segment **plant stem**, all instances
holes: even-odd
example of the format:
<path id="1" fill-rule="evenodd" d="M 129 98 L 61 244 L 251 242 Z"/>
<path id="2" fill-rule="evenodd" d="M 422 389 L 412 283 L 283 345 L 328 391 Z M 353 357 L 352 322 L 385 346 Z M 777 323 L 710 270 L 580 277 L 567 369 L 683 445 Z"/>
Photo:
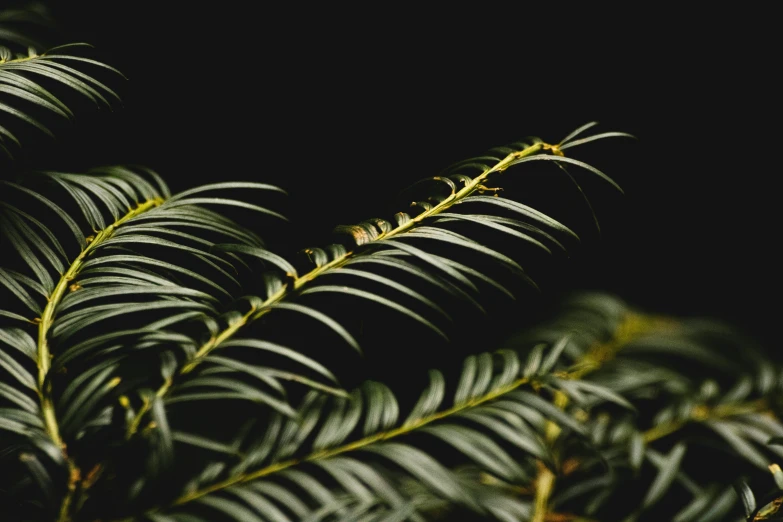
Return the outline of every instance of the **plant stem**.
<path id="1" fill-rule="evenodd" d="M 369 445 L 405 435 L 431 423 L 444 419 L 467 409 L 476 407 L 500 397 L 522 386 L 533 382 L 532 378 L 522 377 L 504 387 L 494 390 L 490 393 L 391 430 L 374 434 L 344 445 L 315 452 L 300 459 L 291 459 L 275 463 L 254 472 L 239 475 L 188 494 L 176 500 L 173 505 L 180 505 L 236 484 L 251 481 L 283 470 L 304 462 L 309 462 L 333 457 L 348 452 L 357 450 Z M 626 343 L 630 338 L 647 333 L 658 320 L 644 321 L 638 316 L 630 313 L 617 330 L 623 334 Z M 565 373 L 561 378 L 578 378 L 585 374 L 584 365 L 576 364 L 572 370 Z M 547 440 L 552 444 L 559 434 L 559 428 L 551 423 L 547 423 Z M 615 342 L 617 338 L 613 337 L 610 341 L 598 345 L 589 351 L 587 357 Z M 565 407 L 568 398 L 563 394 L 558 394 L 563 402 L 561 407 Z M 551 480 L 554 485 L 554 475 Z"/>
<path id="2" fill-rule="evenodd" d="M 184 504 L 208 494 L 236 484 L 254 480 L 288 468 L 301 463 L 330 458 L 347 452 L 354 451 L 375 443 L 391 439 L 407 434 L 424 426 L 450 416 L 467 409 L 475 407 L 499 397 L 521 386 L 530 382 L 530 378 L 521 378 L 506 386 L 495 390 L 488 394 L 423 418 L 395 429 L 374 434 L 344 445 L 315 452 L 301 459 L 290 459 L 276 463 L 251 473 L 239 475 L 186 495 L 175 501 L 174 505 Z"/>
<path id="3" fill-rule="evenodd" d="M 670 319 L 654 316 L 648 316 L 631 313 L 627 313 L 608 341 L 596 343 L 582 358 L 563 378 L 573 380 L 581 379 L 600 368 L 607 361 L 613 359 L 620 350 L 631 341 L 652 332 L 673 327 L 673 323 Z M 538 474 L 534 482 L 535 486 L 535 495 L 533 516 L 530 522 L 544 522 L 549 514 L 549 499 L 554 489 L 556 481 L 555 473 L 539 462 Z M 550 447 L 554 445 L 561 431 L 558 425 L 549 420 L 546 427 L 546 442 Z M 563 410 L 567 407 L 570 398 L 562 392 L 558 391 L 554 397 L 554 405 Z"/>
<path id="4" fill-rule="evenodd" d="M 286 293 L 286 286 L 284 286 L 268 299 L 260 307 L 254 307 L 235 322 L 201 346 L 192 359 L 179 370 L 179 376 L 190 372 L 208 356 L 211 351 L 218 347 L 225 341 L 232 337 L 239 329 L 258 316 L 257 312 L 262 312 L 268 311 L 272 304 L 280 300 Z M 126 439 L 130 439 L 138 430 L 145 414 L 152 408 L 152 400 L 145 400 L 129 425 L 126 432 Z M 174 383 L 173 378 L 165 381 L 156 392 L 156 397 L 164 397 Z"/>
<path id="5" fill-rule="evenodd" d="M 442 212 L 479 190 L 482 184 L 490 174 L 504 171 L 514 161 L 537 153 L 543 150 L 552 150 L 553 146 L 540 142 L 519 151 L 510 153 L 493 167 L 484 171 L 461 189 L 453 193 L 443 201 L 413 218 L 409 221 L 386 233 L 381 234 L 374 242 L 389 238 L 404 233 L 426 219 Z M 341 266 L 347 262 L 354 253 L 350 252 L 323 265 L 296 279 L 292 289 L 297 290 L 326 271 Z"/>
<path id="6" fill-rule="evenodd" d="M 710 409 L 705 406 L 698 406 L 693 408 L 689 418 L 677 420 L 656 426 L 644 432 L 643 436 L 645 443 L 650 443 L 676 432 L 688 425 L 695 422 L 697 423 L 752 413 L 758 413 L 768 410 L 769 406 L 765 399 L 759 399 L 750 402 L 725 404 L 716 406 Z"/>
<path id="7" fill-rule="evenodd" d="M 38 372 L 38 393 L 45 430 L 51 439 L 62 451 L 69 468 L 69 487 L 60 512 L 59 521 L 64 522 L 70 519 L 68 512 L 68 507 L 79 476 L 79 471 L 72 459 L 67 456 L 65 445 L 60 434 L 52 395 L 53 391 L 51 382 L 48 378 L 52 357 L 48 343 L 48 335 L 54 321 L 57 308 L 71 285 L 71 281 L 77 277 L 84 263 L 85 258 L 101 244 L 112 236 L 117 228 L 128 220 L 161 204 L 163 199 L 155 199 L 140 204 L 105 229 L 98 232 L 61 277 L 50 296 L 38 324 L 37 360 Z"/>
<path id="8" fill-rule="evenodd" d="M 244 326 L 268 313 L 273 306 L 318 277 L 325 272 L 342 266 L 355 254 L 351 251 L 297 278 L 291 283 L 285 285 L 261 305 L 247 313 L 239 320 L 205 343 L 188 363 L 178 372 L 182 376 L 192 371 L 215 349 L 223 342 L 229 339 Z M 492 167 L 484 171 L 459 191 L 452 193 L 448 198 L 402 225 L 386 233 L 381 234 L 375 241 L 386 239 L 404 233 L 425 219 L 440 213 L 477 191 L 490 174 L 506 170 L 511 162 L 534 154 L 544 150 L 550 150 L 558 154 L 558 149 L 554 146 L 539 142 L 519 151 L 511 153 Z M 142 405 L 126 431 L 126 438 L 132 437 L 138 430 L 144 415 L 149 411 L 152 405 L 151 401 L 147 400 Z M 173 384 L 173 380 L 167 380 L 156 391 L 156 397 L 165 397 Z"/>
<path id="9" fill-rule="evenodd" d="M 556 481 L 556 475 L 539 461 L 538 466 L 538 474 L 535 480 L 535 496 L 533 516 L 530 522 L 544 522 L 549 509 L 548 503 Z M 562 430 L 555 422 L 548 421 L 546 425 L 545 438 L 546 443 L 551 449 L 554 445 Z M 567 395 L 560 391 L 556 391 L 554 397 L 554 405 L 563 411 L 567 407 L 569 400 Z M 553 448 L 554 459 L 559 458 Z M 582 373 L 583 369 L 577 372 Z"/>

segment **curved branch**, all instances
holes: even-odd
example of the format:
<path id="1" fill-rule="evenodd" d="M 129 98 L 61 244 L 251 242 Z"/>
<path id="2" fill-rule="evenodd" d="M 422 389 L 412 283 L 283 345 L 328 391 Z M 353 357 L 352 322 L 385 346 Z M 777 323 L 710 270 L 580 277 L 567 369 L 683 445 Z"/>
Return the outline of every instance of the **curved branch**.
<path id="1" fill-rule="evenodd" d="M 204 488 L 185 495 L 176 500 L 173 505 L 181 505 L 234 485 L 251 481 L 276 473 L 301 463 L 330 458 L 374 444 L 406 435 L 434 422 L 447 418 L 464 411 L 497 399 L 527 384 L 536 385 L 538 381 L 535 376 L 519 378 L 507 385 L 493 390 L 483 395 L 438 412 L 391 430 L 379 432 L 340 446 L 316 451 L 304 457 L 275 463 L 253 472 L 238 475 Z M 600 368 L 599 360 L 605 361 L 610 358 L 604 355 L 609 352 L 615 353 L 623 345 L 652 331 L 660 325 L 660 319 L 652 317 L 642 317 L 629 313 L 608 342 L 598 344 L 588 351 L 581 360 L 572 365 L 571 369 L 558 376 L 562 379 L 578 379 L 590 372 Z M 547 440 L 551 443 L 558 434 L 547 425 Z M 554 475 L 552 475 L 551 485 L 554 485 Z M 559 407 L 566 407 L 563 402 Z M 590 369 L 586 372 L 587 363 Z"/>
<path id="2" fill-rule="evenodd" d="M 67 456 L 65 445 L 60 434 L 52 394 L 52 382 L 48 379 L 52 356 L 49 349 L 48 340 L 48 333 L 53 324 L 57 308 L 70 286 L 72 280 L 77 277 L 84 263 L 85 258 L 101 244 L 112 237 L 117 228 L 130 219 L 160 205 L 163 201 L 160 197 L 140 204 L 118 220 L 96 234 L 94 238 L 71 264 L 67 271 L 63 274 L 51 295 L 39 321 L 37 349 L 38 383 L 38 391 L 45 430 L 52 440 L 62 451 L 69 470 L 69 476 L 68 490 L 61 506 L 58 520 L 62 522 L 69 520 L 70 503 L 77 483 L 80 479 L 80 471 L 72 459 Z"/>
<path id="3" fill-rule="evenodd" d="M 259 306 L 255 307 L 219 334 L 208 341 L 198 350 L 193 359 L 180 370 L 179 375 L 187 374 L 196 367 L 214 350 L 249 323 L 258 319 L 270 311 L 273 306 L 307 285 L 325 272 L 343 266 L 355 254 L 352 250 L 333 260 L 318 267 L 303 275 L 297 277 L 290 283 L 283 286 Z M 482 185 L 492 173 L 502 172 L 516 161 L 543 151 L 549 151 L 562 155 L 557 147 L 542 142 L 538 142 L 520 151 L 511 152 L 492 167 L 484 170 L 458 191 L 452 191 L 452 194 L 443 201 L 392 230 L 379 235 L 373 242 L 381 241 L 403 234 L 426 219 L 444 212 L 452 206 L 478 191 L 486 190 Z M 148 400 L 143 403 L 131 422 L 125 436 L 130 439 L 137 432 L 144 417 L 150 410 L 152 402 Z M 156 392 L 156 397 L 165 397 L 174 382 L 170 379 L 162 384 Z"/>

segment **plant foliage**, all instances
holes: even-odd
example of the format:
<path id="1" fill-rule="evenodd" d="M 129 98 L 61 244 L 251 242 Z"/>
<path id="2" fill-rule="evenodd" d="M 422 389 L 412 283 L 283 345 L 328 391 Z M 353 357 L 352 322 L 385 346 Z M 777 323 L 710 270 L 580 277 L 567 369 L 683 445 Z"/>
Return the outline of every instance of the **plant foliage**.
<path id="1" fill-rule="evenodd" d="M 592 122 L 553 145 L 532 137 L 458 163 L 406 190 L 410 206 L 396 215 L 336 228 L 333 244 L 303 250 L 295 260 L 270 250 L 258 232 L 285 223 L 278 209 L 282 188 L 260 182 L 220 182 L 171 194 L 160 175 L 142 166 L 106 166 L 83 173 L 33 172 L 0 181 L 0 508 L 4 520 L 293 521 L 412 521 L 477 518 L 510 521 L 624 520 L 720 521 L 741 519 L 739 496 L 750 519 L 763 520 L 775 507 L 758 506 L 749 484 L 736 482 L 738 468 L 750 485 L 783 478 L 774 462 L 783 428 L 776 415 L 783 374 L 760 350 L 721 325 L 646 315 L 607 295 L 581 295 L 565 303 L 555 318 L 474 353 L 449 352 L 452 341 L 480 328 L 484 317 L 539 289 L 537 263 L 566 256 L 579 246 L 579 236 L 567 224 L 503 192 L 498 182 L 546 165 L 567 178 L 596 218 L 580 182 L 588 175 L 619 191 L 619 186 L 599 169 L 571 156 L 574 148 L 597 140 L 629 136 L 619 132 L 590 133 Z M 91 58 L 68 53 L 80 44 L 20 55 L 0 47 L 0 146 L 7 153 L 20 145 L 13 127 L 22 122 L 49 133 L 38 116 L 73 116 L 54 87 L 108 105 L 115 92 L 87 70 L 113 68 Z M 408 367 L 408 387 L 378 381 L 355 361 L 411 354 L 377 354 L 401 338 L 433 368 Z M 706 459 L 731 463 L 724 474 L 701 464 Z"/>

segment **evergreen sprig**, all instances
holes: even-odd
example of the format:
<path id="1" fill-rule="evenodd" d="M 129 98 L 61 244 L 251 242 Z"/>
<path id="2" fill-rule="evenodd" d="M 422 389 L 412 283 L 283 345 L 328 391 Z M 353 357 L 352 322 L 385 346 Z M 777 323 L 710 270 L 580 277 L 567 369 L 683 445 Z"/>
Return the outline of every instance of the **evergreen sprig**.
<path id="1" fill-rule="evenodd" d="M 78 521 L 402 521 L 487 519 L 540 522 L 619 520 L 625 522 L 775 520 L 783 477 L 777 464 L 783 432 L 779 416 L 783 371 L 757 347 L 720 324 L 647 315 L 610 296 L 594 294 L 573 297 L 549 322 L 526 327 L 497 347 L 485 346 L 470 354 L 447 351 L 454 339 L 481 330 L 487 316 L 540 287 L 536 263 L 569 255 L 581 242 L 571 226 L 503 191 L 500 185 L 539 167 L 567 177 L 598 226 L 597 214 L 580 183 L 583 173 L 622 191 L 608 175 L 571 155 L 577 145 L 629 135 L 619 132 L 587 133 L 596 123 L 588 123 L 553 145 L 533 136 L 458 163 L 404 191 L 411 204 L 397 215 L 337 227 L 333 244 L 302 250 L 300 259 L 288 259 L 265 244 L 262 232 L 285 222 L 277 207 L 282 188 L 259 182 L 220 182 L 171 194 L 160 175 L 141 166 L 102 167 L 79 174 L 52 171 L 0 176 L 0 508 L 3 520 Z M 0 48 L 0 148 L 10 156 L 21 124 L 52 134 L 40 118 L 74 116 L 66 97 L 74 93 L 105 107 L 117 96 L 96 71 L 119 72 L 81 52 L 87 44 L 70 44 L 41 53 Z M 380 382 L 355 361 L 373 359 L 403 338 L 421 358 L 407 368 L 406 382 Z M 24 12 L 0 13 L 0 35 L 16 47 L 29 41 L 6 25 Z M 769 489 L 770 471 L 776 488 L 757 500 L 753 490 Z M 420 359 L 435 367 L 423 374 Z"/>

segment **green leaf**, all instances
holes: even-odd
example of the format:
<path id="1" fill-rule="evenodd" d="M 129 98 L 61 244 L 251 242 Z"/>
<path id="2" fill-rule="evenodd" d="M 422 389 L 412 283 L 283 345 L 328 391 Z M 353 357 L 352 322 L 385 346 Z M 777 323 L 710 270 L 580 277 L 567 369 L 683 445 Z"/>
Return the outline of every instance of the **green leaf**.
<path id="1" fill-rule="evenodd" d="M 572 380 L 554 379 L 558 386 L 568 391 L 574 389 L 578 392 L 586 392 L 600 398 L 619 405 L 632 411 L 636 411 L 635 406 L 619 394 L 607 387 L 589 381 L 577 380 Z"/>
<path id="2" fill-rule="evenodd" d="M 255 257 L 271 264 L 281 269 L 289 277 L 298 277 L 296 269 L 286 260 L 282 257 L 267 250 L 256 247 L 232 244 L 218 244 L 213 247 L 221 251 L 239 253 Z"/>
<path id="3" fill-rule="evenodd" d="M 37 345 L 34 339 L 24 331 L 18 328 L 0 328 L 0 341 L 18 350 L 27 356 L 33 361 L 37 361 Z"/>
<path id="4" fill-rule="evenodd" d="M 699 515 L 710 505 L 716 502 L 717 498 L 716 492 L 713 487 L 709 490 L 700 495 L 695 496 L 692 501 L 688 504 L 674 516 L 672 522 L 699 522 Z"/>
<path id="5" fill-rule="evenodd" d="M 512 211 L 559 232 L 566 234 L 579 241 L 578 236 L 567 227 L 550 217 L 524 204 L 511 200 L 502 198 L 477 195 L 473 195 L 464 199 L 456 204 L 461 205 L 472 203 L 481 203 L 498 206 L 505 209 Z M 532 156 L 535 157 L 549 157 L 547 156 Z"/>
<path id="6" fill-rule="evenodd" d="M 0 396 L 15 404 L 24 410 L 34 414 L 38 414 L 39 410 L 38 404 L 29 397 L 20 391 L 0 381 Z"/>
<path id="7" fill-rule="evenodd" d="M 360 480 L 365 484 L 369 486 L 374 495 L 383 500 L 391 507 L 399 507 L 405 505 L 405 500 L 383 476 L 371 466 L 353 458 L 343 457 L 335 457 L 321 463 L 326 464 L 331 471 L 340 470 L 344 476 L 349 474 Z M 409 516 L 413 513 L 409 511 Z"/>
<path id="8" fill-rule="evenodd" d="M 462 273 L 473 277 L 493 287 L 513 300 L 517 299 L 512 293 L 495 280 L 473 268 L 457 262 L 447 257 L 437 256 L 433 255 L 432 257 L 450 267 Z M 534 282 L 525 276 L 525 274 L 521 272 L 516 272 L 515 275 L 519 277 L 520 276 L 535 288 L 537 288 Z"/>
<path id="9" fill-rule="evenodd" d="M 273 185 L 263 183 L 247 182 L 223 182 L 203 185 L 198 187 L 181 192 L 168 199 L 169 204 L 187 197 L 194 194 L 216 190 L 239 189 L 269 190 L 287 194 L 285 190 Z"/>
<path id="10" fill-rule="evenodd" d="M 236 456 L 237 452 L 233 447 L 195 434 L 178 431 L 172 431 L 172 440 L 185 444 L 232 456 Z"/>
<path id="11" fill-rule="evenodd" d="M 423 238 L 436 240 L 464 247 L 487 255 L 515 270 L 523 271 L 523 269 L 517 262 L 506 256 L 498 252 L 457 233 L 433 227 L 422 226 L 398 237 L 402 239 L 407 238 Z"/>
<path id="12" fill-rule="evenodd" d="M 68 256 L 59 241 L 47 226 L 31 215 L 5 202 L 0 202 L 0 207 L 5 207 L 13 213 L 25 219 L 34 225 L 45 235 L 48 240 L 50 245 L 54 247 L 63 259 L 67 260 Z M 63 272 L 64 270 L 58 260 L 52 263 L 56 270 Z M 38 238 L 36 234 L 36 241 L 43 241 Z"/>
<path id="13" fill-rule="evenodd" d="M 632 468 L 637 471 L 641 468 L 644 456 L 646 443 L 643 434 L 639 432 L 635 432 L 629 440 L 629 461 Z"/>
<path id="14" fill-rule="evenodd" d="M 450 316 L 438 305 L 430 299 L 415 291 L 389 278 L 369 272 L 343 267 L 324 272 L 321 276 L 332 275 L 349 275 L 370 280 L 397 290 L 402 293 L 411 297 L 431 308 L 447 319 L 451 320 Z"/>
<path id="15" fill-rule="evenodd" d="M 422 261 L 443 272 L 447 275 L 473 290 L 477 291 L 476 286 L 467 278 L 458 271 L 452 267 L 441 258 L 432 255 L 416 247 L 407 244 L 400 241 L 396 238 L 392 237 L 377 243 L 372 243 L 372 245 L 380 245 L 400 250 Z"/>
<path id="16" fill-rule="evenodd" d="M 126 79 L 125 75 L 115 68 L 96 60 L 78 56 L 59 54 L 52 54 L 48 51 L 41 56 L 41 60 L 65 60 L 76 61 L 84 63 L 88 63 L 114 72 Z"/>
<path id="17" fill-rule="evenodd" d="M 5 141 L 1 138 L 4 136 L 14 142 L 17 146 L 21 147 L 21 144 L 14 134 L 12 133 L 4 127 L 0 125 L 0 142 Z M 9 156 L 11 156 L 10 152 L 4 147 L 4 149 Z"/>
<path id="18" fill-rule="evenodd" d="M 293 311 L 306 315 L 322 323 L 327 326 L 341 337 L 354 349 L 358 352 L 363 353 L 358 343 L 346 329 L 327 315 L 315 309 L 296 303 L 279 302 L 273 305 L 271 309 L 279 309 Z"/>
<path id="19" fill-rule="evenodd" d="M 469 294 L 456 285 L 446 282 L 441 278 L 399 257 L 392 258 L 388 256 L 371 255 L 369 256 L 360 256 L 349 260 L 346 266 L 357 264 L 377 264 L 397 269 L 412 275 L 431 284 L 456 297 L 469 302 L 484 314 L 487 313 L 476 300 Z"/>
<path id="20" fill-rule="evenodd" d="M 725 520 L 724 516 L 735 507 L 737 499 L 736 492 L 731 485 L 715 496 L 714 500 L 704 512 L 700 514 L 698 521 L 701 522 L 716 522 L 720 520 Z"/>
<path id="21" fill-rule="evenodd" d="M 567 135 L 564 139 L 560 141 L 560 146 L 564 145 L 587 130 L 599 124 L 596 120 L 583 125 L 579 127 Z"/>
<path id="22" fill-rule="evenodd" d="M 65 190 L 74 200 L 92 229 L 97 231 L 107 228 L 104 218 L 100 209 L 90 197 L 86 194 L 84 190 L 67 182 L 60 176 L 50 174 L 48 178 L 52 180 Z"/>
<path id="23" fill-rule="evenodd" d="M 27 323 L 31 321 L 27 318 L 18 314 L 1 310 L 0 311 L 0 317 L 3 317 Z"/>
<path id="24" fill-rule="evenodd" d="M 613 137 L 626 137 L 636 139 L 636 137 L 630 134 L 622 132 L 606 132 L 575 140 L 570 142 L 559 146 L 560 151 L 565 150 L 569 148 L 587 143 L 598 140 Z"/>
<path id="25" fill-rule="evenodd" d="M 81 274 L 86 274 L 94 271 L 94 267 L 108 264 L 110 265 L 127 263 L 132 266 L 145 265 L 157 267 L 186 275 L 196 280 L 206 284 L 218 290 L 223 294 L 228 294 L 230 293 L 212 280 L 199 273 L 177 265 L 146 256 L 136 255 L 108 255 L 97 258 L 89 258 L 83 265 Z M 143 279 L 149 281 L 149 278 Z"/>
<path id="26" fill-rule="evenodd" d="M 217 256 L 204 251 L 160 238 L 146 235 L 129 233 L 119 236 L 113 237 L 101 243 L 98 248 L 105 248 L 110 246 L 136 244 L 160 246 L 177 250 L 193 254 L 205 261 L 208 259 L 216 263 L 220 263 L 226 266 L 231 267 L 230 263 Z M 212 265 L 218 268 L 213 262 Z"/>
<path id="27" fill-rule="evenodd" d="M 53 61 L 42 61 L 37 63 L 33 62 L 27 62 L 19 64 L 4 64 L 7 68 L 20 71 L 34 73 L 51 79 L 67 86 L 86 97 L 99 106 L 99 100 L 109 107 L 109 102 L 97 90 L 74 75 L 68 73 L 76 70 Z M 91 79 L 90 77 L 79 73 L 81 75 Z"/>
<path id="28" fill-rule="evenodd" d="M 138 225 L 146 221 L 155 221 L 149 230 L 156 230 L 156 227 L 164 227 L 168 226 L 206 230 L 234 240 L 239 241 L 248 246 L 262 246 L 261 239 L 249 232 L 237 227 L 205 220 L 201 217 L 195 218 L 191 214 L 173 215 L 174 211 L 165 213 L 155 212 L 141 214 L 129 220 L 121 230 L 128 230 L 137 231 L 142 229 Z M 191 217 L 200 221 L 194 221 L 190 220 Z"/>
<path id="29" fill-rule="evenodd" d="M 733 484 L 734 488 L 742 502 L 745 512 L 745 514 L 748 519 L 756 513 L 757 506 L 755 496 L 746 482 L 742 481 L 738 481 Z"/>
<path id="30" fill-rule="evenodd" d="M 465 504 L 480 512 L 482 511 L 468 492 L 458 483 L 450 472 L 429 455 L 411 446 L 399 443 L 385 443 L 377 445 L 366 446 L 360 450 L 377 454 L 395 463 L 432 489 L 451 501 L 460 504 Z"/>
<path id="31" fill-rule="evenodd" d="M 366 406 L 364 432 L 365 436 L 371 435 L 383 430 L 391 428 L 396 422 L 399 414 L 399 406 L 393 393 L 384 385 L 380 383 L 370 381 L 364 384 L 366 399 Z"/>
<path id="32" fill-rule="evenodd" d="M 435 216 L 439 218 L 435 223 L 446 222 L 453 220 L 470 222 L 490 228 L 512 236 L 534 245 L 539 248 L 550 254 L 552 253 L 548 247 L 539 241 L 528 235 L 501 224 L 494 220 L 487 219 L 479 215 L 449 213 L 441 213 Z"/>
<path id="33" fill-rule="evenodd" d="M 466 361 L 457 390 L 454 401 L 456 405 L 483 395 L 487 391 L 491 381 L 493 372 L 493 359 L 491 354 L 487 353 L 483 353 L 476 356 L 469 357 Z"/>
<path id="34" fill-rule="evenodd" d="M 112 382 L 110 378 L 116 371 L 119 366 L 118 363 L 105 368 L 94 376 L 89 381 L 60 414 L 59 420 L 61 428 L 64 432 L 75 432 L 86 419 L 86 418 L 94 409 L 96 404 L 114 388 L 117 384 Z"/>
<path id="35" fill-rule="evenodd" d="M 289 491 L 280 485 L 270 482 L 255 481 L 250 483 L 247 487 L 257 492 L 275 500 L 282 504 L 296 516 L 300 518 L 304 517 L 309 510 L 303 502 Z"/>
<path id="36" fill-rule="evenodd" d="M 575 419 L 549 402 L 546 401 L 537 395 L 521 390 L 515 390 L 508 395 L 537 410 L 541 413 L 560 426 L 569 428 L 579 434 L 584 435 L 585 431 L 584 427 Z"/>
<path id="37" fill-rule="evenodd" d="M 10 271 L 0 268 L 0 284 L 6 288 L 19 299 L 21 303 L 25 305 L 30 310 L 38 317 L 42 314 L 42 309 L 34 299 L 30 295 L 15 279 Z"/>
<path id="38" fill-rule="evenodd" d="M 333 410 L 329 412 L 318 434 L 313 443 L 313 450 L 316 451 L 324 450 L 341 443 L 353 432 L 359 421 L 364 403 L 360 390 L 355 390 L 347 399 L 342 399 L 338 400 Z"/>
<path id="39" fill-rule="evenodd" d="M 155 302 L 133 303 L 116 303 L 85 308 L 69 314 L 58 316 L 51 331 L 52 338 L 56 339 L 59 344 L 73 335 L 78 333 L 84 329 L 99 322 L 135 313 L 143 313 L 155 310 L 180 310 L 184 309 L 197 310 L 204 312 L 212 312 L 213 308 L 203 304 L 181 300 L 166 300 Z M 162 320 L 164 316 L 160 315 L 158 320 Z"/>
<path id="40" fill-rule="evenodd" d="M 541 439 L 532 432 L 532 430 L 525 428 L 520 421 L 510 423 L 499 419 L 498 416 L 509 421 L 511 417 L 504 415 L 498 415 L 498 412 L 486 408 L 482 408 L 477 411 L 468 410 L 460 413 L 460 416 L 476 423 L 493 432 L 503 439 L 508 441 L 546 463 L 552 466 L 552 457 L 548 449 Z"/>
<path id="41" fill-rule="evenodd" d="M 32 390 L 37 390 L 37 384 L 36 379 L 23 365 L 18 362 L 10 355 L 3 351 L 0 351 L 0 368 L 2 368 L 22 385 Z"/>
<path id="42" fill-rule="evenodd" d="M 680 469 L 681 463 L 686 451 L 686 445 L 681 442 L 674 446 L 667 456 L 652 462 L 660 470 L 648 491 L 642 503 L 643 508 L 648 508 L 660 500 L 674 481 Z M 648 458 L 650 458 L 650 450 L 648 450 Z"/>
<path id="43" fill-rule="evenodd" d="M 121 356 L 113 356 L 104 358 L 72 379 L 64 390 L 56 403 L 57 411 L 64 411 L 72 401 L 74 395 L 86 382 L 89 386 L 89 381 L 106 369 L 110 367 L 117 367 L 117 363 L 125 357 Z"/>
<path id="44" fill-rule="evenodd" d="M 160 208 L 171 209 L 187 205 L 200 205 L 205 204 L 227 206 L 231 206 L 248 209 L 275 217 L 285 221 L 289 221 L 286 217 L 278 213 L 259 206 L 235 200 L 222 198 L 191 198 L 187 199 L 182 199 L 172 202 L 165 202 Z"/>
<path id="45" fill-rule="evenodd" d="M 184 297 L 199 298 L 211 302 L 217 301 L 214 297 L 203 292 L 185 287 L 172 285 L 171 286 L 153 285 L 138 285 L 136 286 L 110 286 L 94 288 L 85 288 L 67 295 L 62 301 L 58 309 L 60 313 L 75 306 L 80 305 L 93 300 L 102 299 L 109 297 L 126 297 L 142 295 L 169 296 L 180 296 Z"/>
<path id="46" fill-rule="evenodd" d="M 26 90 L 9 85 L 4 85 L 0 82 L 0 93 L 6 93 L 17 97 L 56 113 L 57 114 L 65 118 L 70 116 L 59 107 L 59 106 L 52 103 L 46 99 L 36 94 L 34 94 Z"/>
<path id="47" fill-rule="evenodd" d="M 703 423 L 719 435 L 743 458 L 761 469 L 766 470 L 771 462 L 747 440 L 740 435 L 740 427 L 726 422 L 713 421 Z"/>
<path id="48" fill-rule="evenodd" d="M 248 488 L 235 487 L 228 490 L 228 491 L 241 499 L 250 506 L 255 509 L 258 514 L 263 515 L 261 520 L 275 522 L 290 522 L 290 519 L 270 501 L 256 492 Z"/>
<path id="49" fill-rule="evenodd" d="M 55 105 L 70 118 L 74 116 L 71 110 L 57 98 L 37 83 L 17 73 L 10 71 L 3 71 L 0 74 L 0 82 L 16 86 L 30 93 L 46 99 L 50 102 Z M 18 141 L 14 141 L 19 145 Z"/>
<path id="50" fill-rule="evenodd" d="M 46 127 L 42 124 L 33 118 L 23 112 L 16 109 L 4 103 L 0 102 L 0 111 L 8 113 L 18 118 L 35 127 L 49 136 L 54 138 L 54 134 Z"/>
<path id="51" fill-rule="evenodd" d="M 541 364 L 540 368 L 536 372 L 540 374 L 547 374 L 552 369 L 553 369 L 559 360 L 563 352 L 571 340 L 571 335 L 565 335 L 556 343 L 548 353 L 546 357 Z"/>
<path id="52" fill-rule="evenodd" d="M 63 209 L 46 198 L 31 190 L 14 183 L 0 181 L 0 185 L 4 185 L 17 190 L 36 199 L 43 204 L 56 213 L 57 215 L 71 231 L 76 239 L 78 245 L 83 249 L 86 247 L 86 240 L 79 227 L 76 223 Z"/>
<path id="53" fill-rule="evenodd" d="M 269 400 L 278 400 L 267 393 L 259 389 L 254 385 L 248 384 L 237 379 L 225 377 L 226 374 L 233 376 L 238 373 L 226 368 L 218 368 L 214 370 L 204 370 L 197 376 L 187 379 L 177 385 L 173 392 L 175 398 L 180 391 L 192 388 L 199 388 L 225 390 L 229 390 L 235 392 L 241 392 L 246 400 L 263 403 Z M 268 378 L 262 381 L 280 395 L 283 396 L 285 391 L 275 379 Z"/>
<path id="54" fill-rule="evenodd" d="M 582 168 L 596 175 L 606 181 L 621 193 L 624 193 L 623 189 L 613 180 L 601 171 L 586 163 L 569 157 L 544 155 L 535 155 L 513 160 L 508 166 L 510 167 L 516 165 L 533 161 L 553 161 L 557 163 L 565 163 L 574 165 Z"/>
<path id="55" fill-rule="evenodd" d="M 336 384 L 337 380 L 333 373 L 316 361 L 296 351 L 274 343 L 266 341 L 254 339 L 233 339 L 223 342 L 220 346 L 221 348 L 240 347 L 245 347 L 267 351 L 281 355 L 313 370 L 317 372 Z"/>
<path id="56" fill-rule="evenodd" d="M 53 290 L 55 285 L 47 269 L 41 262 L 31 248 L 29 242 L 20 234 L 19 230 L 14 227 L 8 222 L 4 221 L 0 221 L 0 230 L 10 241 L 11 245 L 35 275 L 38 280 L 42 285 L 49 292 Z"/>
<path id="57" fill-rule="evenodd" d="M 438 426 L 429 426 L 422 429 L 423 432 L 429 433 L 443 440 L 482 466 L 487 470 L 509 481 L 516 482 L 528 476 L 516 463 L 513 458 L 490 438 L 480 432 L 466 427 L 453 425 L 440 425 Z"/>
<path id="58" fill-rule="evenodd" d="M 24 425 L 28 428 L 35 428 L 43 430 L 44 428 L 44 424 L 40 415 L 34 414 L 27 411 L 13 408 L 0 408 L 0 419 L 10 420 Z"/>
<path id="59" fill-rule="evenodd" d="M 234 520 L 246 522 L 265 522 L 262 518 L 240 504 L 236 502 L 220 497 L 212 495 L 199 498 L 197 502 L 210 507 L 226 515 Z"/>
<path id="60" fill-rule="evenodd" d="M 422 316 L 387 298 L 362 290 L 345 286 L 323 285 L 309 288 L 301 292 L 302 295 L 327 292 L 332 293 L 341 293 L 369 300 L 390 308 L 410 317 L 429 328 L 445 340 L 449 340 L 445 333 L 431 322 Z"/>
<path id="61" fill-rule="evenodd" d="M 280 474 L 291 481 L 316 500 L 319 505 L 327 505 L 334 502 L 335 498 L 332 492 L 331 492 L 318 481 L 314 479 L 309 475 L 301 471 L 294 469 L 287 469 Z"/>
<path id="62" fill-rule="evenodd" d="M 290 457 L 302 448 L 305 441 L 317 426 L 326 397 L 316 392 L 309 392 L 305 397 L 299 409 L 297 417 L 289 419 L 281 434 L 276 452 L 273 459 L 278 460 Z"/>

